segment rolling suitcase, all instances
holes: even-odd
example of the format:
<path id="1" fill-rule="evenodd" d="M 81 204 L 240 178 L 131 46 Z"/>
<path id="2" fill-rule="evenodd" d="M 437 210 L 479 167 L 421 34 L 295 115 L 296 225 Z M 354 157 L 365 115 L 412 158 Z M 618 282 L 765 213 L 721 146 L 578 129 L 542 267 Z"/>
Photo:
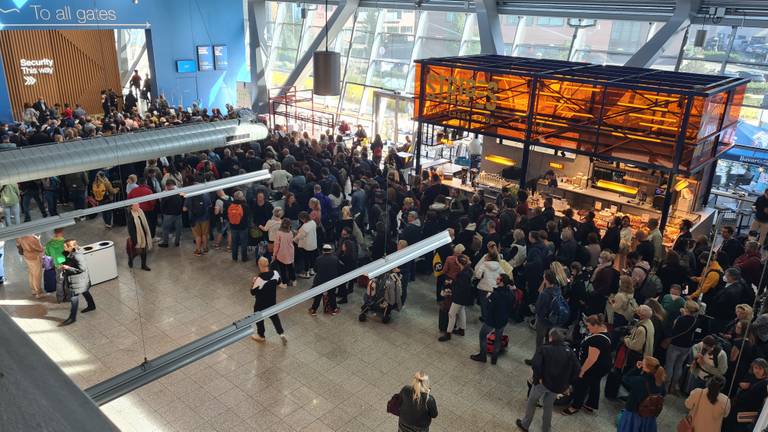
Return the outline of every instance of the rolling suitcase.
<path id="1" fill-rule="evenodd" d="M 56 270 L 53 266 L 51 257 L 46 256 L 43 258 L 51 261 L 51 265 L 45 269 L 43 273 L 44 291 L 48 293 L 56 292 L 57 286 Z"/>

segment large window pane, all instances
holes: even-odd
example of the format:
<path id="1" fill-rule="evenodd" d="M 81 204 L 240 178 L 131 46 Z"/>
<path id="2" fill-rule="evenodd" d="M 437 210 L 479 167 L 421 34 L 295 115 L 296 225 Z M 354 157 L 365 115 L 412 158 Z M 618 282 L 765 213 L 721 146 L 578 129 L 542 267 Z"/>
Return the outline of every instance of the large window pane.
<path id="1" fill-rule="evenodd" d="M 734 62 L 757 63 L 768 63 L 768 34 L 765 29 L 751 28 L 739 28 L 737 34 L 733 47 L 729 61 Z"/>
<path id="2" fill-rule="evenodd" d="M 459 40 L 447 40 L 427 38 L 422 38 L 417 45 L 417 51 L 415 57 L 417 59 L 436 57 L 458 56 L 461 43 Z"/>
<path id="3" fill-rule="evenodd" d="M 372 71 L 370 83 L 371 85 L 391 90 L 403 91 L 404 90 L 409 67 L 409 63 L 399 63 L 377 60 L 372 63 Z"/>
<path id="4" fill-rule="evenodd" d="M 691 26 L 689 34 L 688 41 L 686 45 L 684 54 L 687 59 L 702 59 L 710 61 L 723 61 L 727 53 L 728 40 L 733 28 L 727 26 L 718 26 L 708 25 L 703 27 L 706 34 L 703 47 L 695 47 L 696 33 L 702 29 L 702 26 Z"/>
<path id="5" fill-rule="evenodd" d="M 766 79 L 768 72 L 768 66 L 758 66 L 742 64 L 729 64 L 726 69 L 726 75 L 746 78 L 750 79 L 744 101 L 745 105 L 768 108 L 768 99 L 765 98 L 768 88 L 768 83 L 766 83 Z"/>
<path id="6" fill-rule="evenodd" d="M 517 45 L 514 48 L 513 55 L 518 56 L 567 60 L 574 29 L 568 26 L 565 19 L 561 18 L 538 17 L 535 21 L 536 25 L 527 26 L 533 20 L 527 17 L 523 22 L 527 24 L 519 28 L 519 34 L 516 38 Z"/>
<path id="7" fill-rule="evenodd" d="M 423 35 L 424 34 L 432 38 L 450 39 L 460 40 L 462 35 L 466 18 L 466 13 L 435 12 L 425 12 L 423 19 L 426 19 Z"/>
<path id="8" fill-rule="evenodd" d="M 408 61 L 410 60 L 415 40 L 415 36 L 408 34 L 393 34 L 388 33 L 380 35 L 378 50 L 375 57 L 379 59 L 398 60 L 403 60 Z"/>

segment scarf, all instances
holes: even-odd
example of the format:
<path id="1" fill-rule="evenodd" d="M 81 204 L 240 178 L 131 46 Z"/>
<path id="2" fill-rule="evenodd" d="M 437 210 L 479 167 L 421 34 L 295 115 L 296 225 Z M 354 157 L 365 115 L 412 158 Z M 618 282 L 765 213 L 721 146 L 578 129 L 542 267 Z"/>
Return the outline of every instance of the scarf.
<path id="1" fill-rule="evenodd" d="M 131 215 L 133 216 L 133 220 L 136 227 L 136 244 L 133 246 L 136 248 L 145 248 L 148 250 L 152 248 L 151 234 L 148 225 L 145 215 L 143 211 L 135 212 L 131 211 Z"/>

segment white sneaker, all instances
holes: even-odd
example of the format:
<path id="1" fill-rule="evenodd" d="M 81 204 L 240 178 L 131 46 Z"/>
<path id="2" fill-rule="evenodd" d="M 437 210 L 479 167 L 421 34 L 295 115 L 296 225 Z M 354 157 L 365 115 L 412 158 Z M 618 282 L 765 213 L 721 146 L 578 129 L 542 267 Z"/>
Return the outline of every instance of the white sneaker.
<path id="1" fill-rule="evenodd" d="M 283 334 L 281 334 L 280 337 L 283 345 L 287 345 L 288 341 L 286 336 Z"/>
<path id="2" fill-rule="evenodd" d="M 265 342 L 265 338 L 260 336 L 256 334 L 255 334 L 251 336 L 251 340 L 252 339 L 257 342 L 261 343 Z"/>
<path id="3" fill-rule="evenodd" d="M 277 286 L 282 289 L 285 289 L 289 286 L 283 283 L 281 283 Z"/>

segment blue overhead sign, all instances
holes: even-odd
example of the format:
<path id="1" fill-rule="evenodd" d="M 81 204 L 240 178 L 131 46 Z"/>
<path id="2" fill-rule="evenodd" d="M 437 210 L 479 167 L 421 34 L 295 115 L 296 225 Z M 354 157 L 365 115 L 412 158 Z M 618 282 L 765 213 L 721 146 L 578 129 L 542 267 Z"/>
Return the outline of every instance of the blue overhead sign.
<path id="1" fill-rule="evenodd" d="M 228 49 L 226 45 L 214 45 L 213 47 L 215 67 L 216 70 L 226 70 L 228 67 Z"/>
<path id="2" fill-rule="evenodd" d="M 147 5 L 134 4 L 130 1 L 120 1 L 98 2 L 87 0 L 0 0 L 0 29 L 29 28 L 86 28 L 149 27 Z"/>
<path id="3" fill-rule="evenodd" d="M 197 55 L 197 59 L 199 71 L 210 71 L 214 69 L 213 56 L 211 46 L 197 46 L 196 49 Z"/>

